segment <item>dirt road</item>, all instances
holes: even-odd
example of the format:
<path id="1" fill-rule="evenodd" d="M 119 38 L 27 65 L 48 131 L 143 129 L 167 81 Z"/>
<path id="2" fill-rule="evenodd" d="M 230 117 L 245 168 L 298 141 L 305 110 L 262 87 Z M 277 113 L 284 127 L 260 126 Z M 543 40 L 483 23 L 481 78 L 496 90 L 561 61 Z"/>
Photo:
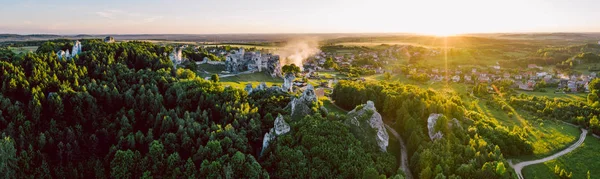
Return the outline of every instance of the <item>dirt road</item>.
<path id="1" fill-rule="evenodd" d="M 401 147 L 401 161 L 400 166 L 404 172 L 406 176 L 405 178 L 410 179 L 412 179 L 413 178 L 409 168 L 408 166 L 408 162 L 407 149 L 405 144 L 403 140 L 397 132 L 392 128 L 386 124 L 385 125 L 386 129 L 388 129 L 392 134 L 399 142 Z"/>
<path id="2" fill-rule="evenodd" d="M 509 162 L 512 168 L 513 167 L 519 179 L 524 179 L 523 175 L 522 174 L 522 169 L 527 166 L 541 163 L 556 159 L 557 158 L 570 152 L 571 152 L 580 146 L 585 140 L 588 131 L 585 129 L 581 129 L 582 131 L 579 140 L 572 145 L 565 149 L 559 152 L 547 157 L 540 159 L 530 161 L 526 161 L 518 163 L 513 165 L 512 162 Z"/>

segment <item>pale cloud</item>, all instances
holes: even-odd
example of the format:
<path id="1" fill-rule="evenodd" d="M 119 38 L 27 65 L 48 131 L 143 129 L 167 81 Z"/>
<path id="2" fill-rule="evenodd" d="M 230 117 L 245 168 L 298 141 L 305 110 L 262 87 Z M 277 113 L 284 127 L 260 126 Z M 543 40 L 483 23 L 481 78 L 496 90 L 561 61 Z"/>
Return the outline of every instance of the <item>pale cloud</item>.
<path id="1" fill-rule="evenodd" d="M 114 19 L 114 14 L 109 12 L 101 11 L 96 12 L 94 13 L 102 17 L 110 19 Z"/>
<path id="2" fill-rule="evenodd" d="M 143 22 L 148 23 L 150 23 L 163 18 L 163 16 L 157 16 L 153 17 L 149 17 L 144 19 Z"/>
<path id="3" fill-rule="evenodd" d="M 28 20 L 24 20 L 26 21 L 23 21 L 23 24 L 29 25 L 33 23 L 32 22 Z"/>
<path id="4" fill-rule="evenodd" d="M 112 10 L 98 11 L 94 13 L 97 14 L 99 16 L 110 19 L 114 19 L 115 17 L 123 14 L 124 12 L 122 10 L 114 9 L 110 9 Z"/>

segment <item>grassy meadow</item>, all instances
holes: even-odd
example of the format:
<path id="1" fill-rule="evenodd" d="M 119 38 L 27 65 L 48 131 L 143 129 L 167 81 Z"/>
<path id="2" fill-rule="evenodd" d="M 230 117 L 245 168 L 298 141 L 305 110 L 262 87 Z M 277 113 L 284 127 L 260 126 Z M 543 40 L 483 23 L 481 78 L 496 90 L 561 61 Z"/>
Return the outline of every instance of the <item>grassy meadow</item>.
<path id="1" fill-rule="evenodd" d="M 600 157 L 600 139 L 594 137 L 588 134 L 583 144 L 572 152 L 560 157 L 557 159 L 546 162 L 542 164 L 538 164 L 526 167 L 523 170 L 523 174 L 525 178 L 531 178 L 548 179 L 559 178 L 553 171 L 555 166 L 557 165 L 569 172 L 573 172 L 572 179 L 586 179 L 588 170 L 590 173 L 592 178 L 600 178 L 600 162 L 598 162 L 598 157 Z"/>
<path id="2" fill-rule="evenodd" d="M 220 78 L 220 83 L 225 86 L 230 86 L 235 88 L 244 89 L 248 83 L 252 83 L 254 88 L 262 82 L 266 83 L 268 87 L 272 87 L 270 86 L 275 85 L 281 86 L 282 85 L 284 81 L 282 78 L 276 77 L 271 77 L 271 76 L 264 73 L 258 72 L 257 73 L 247 74 L 242 74 L 228 77 Z"/>
<path id="3" fill-rule="evenodd" d="M 10 51 L 11 49 L 14 53 L 18 54 L 23 53 L 34 52 L 36 51 L 38 47 L 36 46 L 26 46 L 24 47 L 10 47 Z"/>

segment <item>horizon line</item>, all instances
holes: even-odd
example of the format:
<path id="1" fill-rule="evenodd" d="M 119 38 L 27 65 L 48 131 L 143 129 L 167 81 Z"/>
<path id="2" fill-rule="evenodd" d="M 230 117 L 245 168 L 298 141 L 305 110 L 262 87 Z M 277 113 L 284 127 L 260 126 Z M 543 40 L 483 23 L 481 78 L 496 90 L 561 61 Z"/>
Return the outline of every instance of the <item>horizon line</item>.
<path id="1" fill-rule="evenodd" d="M 425 33 L 407 32 L 329 32 L 317 33 L 319 32 L 311 33 L 298 33 L 290 32 L 288 33 L 200 33 L 196 34 L 190 33 L 130 33 L 88 33 L 70 34 L 48 33 L 22 33 L 24 34 L 16 33 L 0 33 L 0 35 L 18 35 L 22 36 L 39 35 L 69 36 L 82 36 L 86 35 L 91 36 L 119 35 L 334 35 L 338 34 L 347 35 L 359 35 L 363 34 L 368 35 L 376 35 L 380 34 L 387 35 L 415 35 L 432 36 L 436 36 L 434 35 Z M 537 32 L 489 32 L 467 33 L 458 33 L 450 36 L 473 35 L 480 35 L 503 34 L 600 34 L 600 31 L 578 32 L 561 31 L 551 32 L 546 32 L 541 31 Z"/>

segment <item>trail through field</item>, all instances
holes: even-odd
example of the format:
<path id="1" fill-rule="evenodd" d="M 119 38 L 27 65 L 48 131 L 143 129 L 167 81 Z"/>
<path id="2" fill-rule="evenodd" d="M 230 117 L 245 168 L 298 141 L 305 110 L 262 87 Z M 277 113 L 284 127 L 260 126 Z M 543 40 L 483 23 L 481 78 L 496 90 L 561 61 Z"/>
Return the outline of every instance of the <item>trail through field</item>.
<path id="1" fill-rule="evenodd" d="M 401 162 L 400 166 L 404 172 L 406 176 L 405 178 L 410 179 L 412 179 L 413 178 L 409 168 L 408 166 L 408 162 L 407 149 L 403 140 L 397 132 L 392 128 L 386 124 L 385 125 L 386 129 L 388 129 L 394 136 L 399 142 L 401 147 Z"/>
<path id="2" fill-rule="evenodd" d="M 519 179 L 524 179 L 524 178 L 522 174 L 522 169 L 527 166 L 546 162 L 557 158 L 571 152 L 580 146 L 585 140 L 588 131 L 585 129 L 581 129 L 582 131 L 579 140 L 572 145 L 565 149 L 559 152 L 547 157 L 540 159 L 530 161 L 526 161 L 518 163 L 513 165 L 511 161 L 510 163 L 511 167 L 513 167 Z"/>

